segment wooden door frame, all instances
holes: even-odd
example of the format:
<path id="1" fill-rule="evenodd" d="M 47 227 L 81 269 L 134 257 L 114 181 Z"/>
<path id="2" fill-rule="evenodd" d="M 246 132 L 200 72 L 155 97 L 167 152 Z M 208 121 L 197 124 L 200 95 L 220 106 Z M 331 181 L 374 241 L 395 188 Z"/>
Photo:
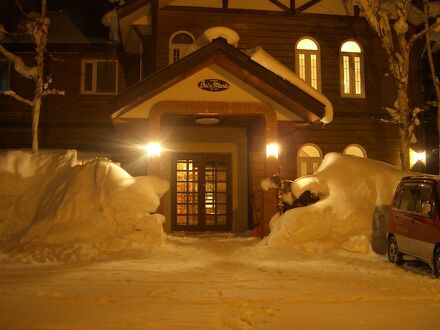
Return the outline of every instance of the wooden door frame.
<path id="1" fill-rule="evenodd" d="M 202 152 L 198 153 L 194 152 L 182 152 L 180 153 L 173 153 L 171 160 L 171 231 L 214 232 L 228 232 L 232 231 L 232 195 L 233 191 L 232 186 L 232 167 L 231 154 L 215 153 L 210 153 Z M 185 225 L 185 226 L 177 224 L 177 173 L 176 164 L 178 159 L 193 159 L 199 161 L 198 186 L 198 215 L 199 225 Z M 226 225 L 206 225 L 205 216 L 205 209 L 203 205 L 205 202 L 205 170 L 204 165 L 211 160 L 219 160 L 217 159 L 225 160 L 227 177 L 226 182 L 227 208 Z"/>

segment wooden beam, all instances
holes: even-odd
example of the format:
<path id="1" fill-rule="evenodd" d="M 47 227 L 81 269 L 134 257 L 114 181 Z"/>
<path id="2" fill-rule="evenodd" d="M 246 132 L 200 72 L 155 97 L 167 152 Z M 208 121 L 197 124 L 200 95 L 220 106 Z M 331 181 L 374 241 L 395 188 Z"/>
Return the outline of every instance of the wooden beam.
<path id="1" fill-rule="evenodd" d="M 312 0 L 308 2 L 301 6 L 296 9 L 297 12 L 301 12 L 309 8 L 322 1 L 323 0 Z"/>
<path id="2" fill-rule="evenodd" d="M 290 9 L 291 13 L 294 13 L 296 10 L 296 5 L 295 0 L 290 0 Z"/>
<path id="3" fill-rule="evenodd" d="M 227 10 L 228 8 L 228 0 L 223 0 L 223 10 Z"/>
<path id="4" fill-rule="evenodd" d="M 284 5 L 284 4 L 277 0 L 267 0 L 270 2 L 280 8 L 284 11 L 290 12 L 290 8 Z"/>

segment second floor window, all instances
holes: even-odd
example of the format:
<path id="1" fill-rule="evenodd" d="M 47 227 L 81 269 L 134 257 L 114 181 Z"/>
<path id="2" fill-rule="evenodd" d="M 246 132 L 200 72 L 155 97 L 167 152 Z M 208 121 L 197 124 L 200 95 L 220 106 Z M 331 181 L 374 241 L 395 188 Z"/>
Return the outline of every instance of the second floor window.
<path id="1" fill-rule="evenodd" d="M 118 64 L 117 60 L 81 60 L 81 94 L 116 94 L 118 89 Z"/>
<path id="2" fill-rule="evenodd" d="M 341 87 L 341 95 L 345 97 L 365 97 L 364 76 L 364 72 L 363 53 L 359 44 L 355 41 L 346 41 L 341 45 L 340 54 Z"/>
<path id="3" fill-rule="evenodd" d="M 3 92 L 10 89 L 10 63 L 8 60 L 4 59 L 0 59 L 0 92 Z"/>
<path id="4" fill-rule="evenodd" d="M 316 41 L 315 41 L 310 38 L 302 38 L 297 42 L 296 47 L 296 51 L 295 62 L 296 72 L 299 76 L 299 77 L 305 81 L 310 85 L 317 90 L 320 90 L 321 81 L 320 74 L 320 54 L 319 47 Z"/>
<path id="5" fill-rule="evenodd" d="M 194 37 L 190 34 L 187 32 L 183 31 L 175 33 L 170 39 L 169 50 L 169 63 L 173 63 L 177 61 L 183 57 L 183 53 L 194 41 Z"/>

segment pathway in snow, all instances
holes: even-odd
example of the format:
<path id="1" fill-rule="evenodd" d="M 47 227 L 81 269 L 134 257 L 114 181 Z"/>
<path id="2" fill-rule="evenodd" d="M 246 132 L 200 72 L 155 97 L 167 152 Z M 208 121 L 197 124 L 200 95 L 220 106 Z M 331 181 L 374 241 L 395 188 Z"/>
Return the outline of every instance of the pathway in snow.
<path id="1" fill-rule="evenodd" d="M 258 241 L 252 238 L 227 235 L 204 235 L 187 237 L 173 236 L 169 237 L 165 248 L 155 250 L 143 258 L 74 265 L 50 265 L 4 266 L 0 271 L 0 329 L 270 329 L 440 329 L 440 280 L 435 280 L 428 267 L 411 265 L 401 268 L 390 265 L 383 256 L 340 253 L 313 255 L 293 250 L 272 250 L 258 245 Z"/>

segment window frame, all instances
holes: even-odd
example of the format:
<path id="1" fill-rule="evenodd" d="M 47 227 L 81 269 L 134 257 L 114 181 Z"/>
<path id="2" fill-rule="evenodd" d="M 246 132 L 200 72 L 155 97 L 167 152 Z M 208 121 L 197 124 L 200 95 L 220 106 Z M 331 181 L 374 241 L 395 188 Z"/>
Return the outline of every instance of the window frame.
<path id="1" fill-rule="evenodd" d="M 7 64 L 7 69 L 6 73 L 7 77 L 7 88 L 3 90 L 2 88 L 1 90 L 1 84 L 0 87 L 0 93 L 11 89 L 11 70 L 12 64 L 11 66 L 11 61 L 5 58 L 0 58 L 0 62 L 6 62 Z"/>
<path id="2" fill-rule="evenodd" d="M 365 69 L 364 52 L 363 48 L 357 40 L 349 39 L 344 41 L 340 44 L 339 51 L 340 80 L 340 93 L 341 97 L 346 98 L 365 98 Z M 355 94 L 356 87 L 355 58 L 359 58 L 360 74 L 361 94 Z M 344 55 L 348 57 L 348 71 L 350 87 L 350 92 L 345 94 L 344 72 L 345 74 Z M 357 44 L 361 51 L 360 53 L 352 52 L 346 52 L 341 50 L 344 44 L 351 41 Z"/>
<path id="3" fill-rule="evenodd" d="M 193 41 L 194 44 L 195 40 L 195 37 L 189 32 L 184 30 L 180 30 L 172 34 L 170 38 L 169 39 L 169 64 L 172 64 L 176 62 L 182 58 L 181 55 L 182 51 L 183 51 L 188 47 L 192 44 L 183 44 L 173 43 L 172 41 L 177 35 L 181 34 L 185 34 L 189 36 Z M 174 60 L 174 50 L 179 50 L 179 58 L 176 60 Z"/>
<path id="4" fill-rule="evenodd" d="M 361 150 L 363 154 L 363 157 L 361 158 L 367 159 L 368 157 L 368 155 L 364 147 L 358 144 L 354 143 L 352 144 L 350 144 L 345 147 L 342 153 L 346 155 L 351 155 L 351 154 L 346 153 L 347 150 L 351 147 L 355 147 Z M 356 156 L 356 157 L 360 157 L 358 156 Z M 354 156 L 356 155 L 352 155 L 353 156 Z"/>
<path id="5" fill-rule="evenodd" d="M 304 36 L 297 40 L 295 47 L 295 71 L 298 76 L 313 88 L 320 92 L 322 87 L 321 70 L 321 51 L 320 46 L 316 39 L 312 37 L 308 36 Z M 301 41 L 307 39 L 308 39 L 314 42 L 317 47 L 317 50 L 312 50 L 298 49 L 298 45 Z M 317 88 L 313 87 L 311 81 L 312 77 L 311 62 L 311 55 L 316 55 L 316 66 L 317 84 Z M 299 65 L 301 60 L 299 58 L 301 54 L 304 54 L 304 59 L 305 63 L 304 67 L 305 73 L 305 79 L 301 78 Z"/>
<path id="6" fill-rule="evenodd" d="M 119 61 L 116 59 L 106 59 L 87 58 L 81 59 L 80 93 L 83 95 L 114 95 L 118 93 L 119 89 Z M 97 91 L 98 73 L 97 69 L 100 62 L 114 62 L 116 70 L 115 71 L 115 92 L 101 92 Z M 92 91 L 85 90 L 85 64 L 93 64 L 92 71 Z"/>
<path id="7" fill-rule="evenodd" d="M 313 143 L 305 143 L 298 148 L 296 157 L 297 163 L 297 177 L 302 177 L 302 176 L 314 174 L 319 167 L 322 162 L 323 158 L 323 153 L 320 147 L 317 145 Z M 318 157 L 300 157 L 300 151 L 307 146 L 311 146 L 315 148 L 318 152 L 320 156 Z M 312 168 L 313 169 L 312 173 L 302 174 L 302 166 L 301 166 L 305 161 L 306 167 L 306 172 L 308 172 L 308 169 Z M 316 169 L 314 169 L 315 162 L 317 165 Z"/>

